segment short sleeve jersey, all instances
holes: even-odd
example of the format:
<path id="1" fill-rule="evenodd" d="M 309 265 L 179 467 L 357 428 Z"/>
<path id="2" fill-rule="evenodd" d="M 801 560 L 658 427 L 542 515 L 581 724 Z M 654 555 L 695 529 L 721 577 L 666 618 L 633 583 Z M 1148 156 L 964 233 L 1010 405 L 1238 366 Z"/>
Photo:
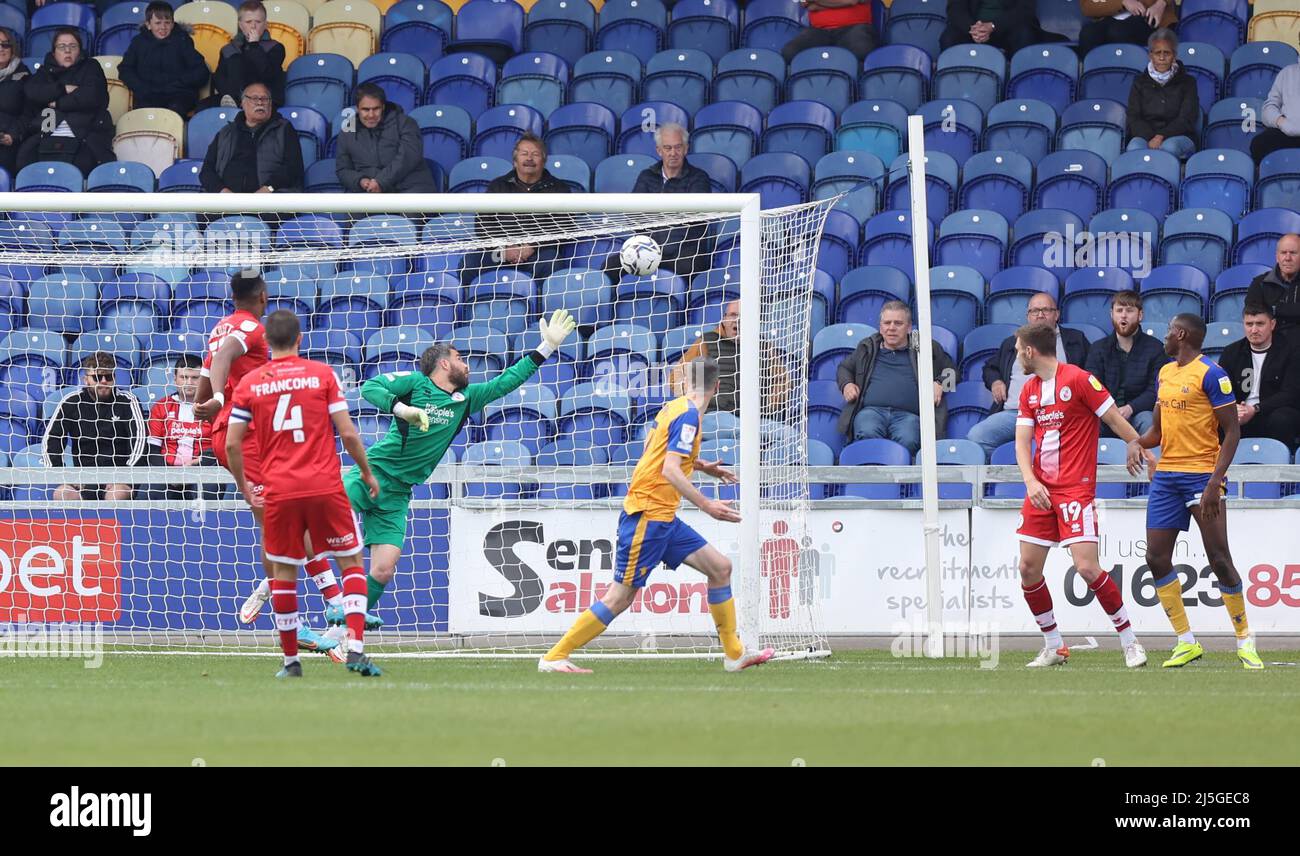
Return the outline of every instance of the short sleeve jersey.
<path id="1" fill-rule="evenodd" d="M 690 398 L 682 396 L 667 403 L 658 413 L 641 457 L 633 474 L 624 506 L 626 513 L 644 512 L 644 519 L 655 521 L 670 521 L 675 518 L 681 496 L 662 474 L 665 457 L 669 451 L 683 456 L 682 470 L 688 478 L 692 473 L 701 446 L 700 413 Z"/>
<path id="2" fill-rule="evenodd" d="M 1055 376 L 1047 381 L 1033 374 L 1022 388 L 1016 424 L 1034 427 L 1035 450 L 1032 467 L 1036 478 L 1047 488 L 1079 488 L 1095 490 L 1100 416 L 1114 405 L 1113 399 L 1103 384 L 1087 371 L 1068 363 L 1058 362 Z"/>
<path id="3" fill-rule="evenodd" d="M 1203 355 L 1181 367 L 1175 362 L 1166 363 L 1159 371 L 1157 393 L 1161 432 L 1161 454 L 1157 466 L 1158 471 L 1190 473 L 1213 473 L 1220 449 L 1218 422 L 1214 411 L 1218 408 L 1236 403 L 1228 374 Z"/>
<path id="4" fill-rule="evenodd" d="M 217 323 L 209 335 L 208 348 L 201 371 L 202 376 L 209 377 L 212 359 L 228 337 L 238 341 L 244 352 L 232 362 L 223 393 L 225 398 L 225 403 L 213 426 L 224 426 L 229 418 L 234 392 L 245 375 L 269 361 L 269 348 L 265 336 L 265 328 L 258 318 L 246 310 L 237 310 Z"/>

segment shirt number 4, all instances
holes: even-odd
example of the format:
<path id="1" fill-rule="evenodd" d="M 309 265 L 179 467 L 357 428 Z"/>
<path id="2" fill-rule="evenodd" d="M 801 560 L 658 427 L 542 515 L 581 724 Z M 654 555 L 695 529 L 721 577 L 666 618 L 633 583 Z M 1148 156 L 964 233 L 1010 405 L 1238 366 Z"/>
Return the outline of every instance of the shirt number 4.
<path id="1" fill-rule="evenodd" d="M 301 405 L 290 406 L 291 394 L 286 393 L 279 397 L 276 410 L 273 419 L 273 430 L 278 431 L 292 431 L 294 443 L 301 443 L 305 441 L 305 434 L 303 430 L 303 422 Z"/>

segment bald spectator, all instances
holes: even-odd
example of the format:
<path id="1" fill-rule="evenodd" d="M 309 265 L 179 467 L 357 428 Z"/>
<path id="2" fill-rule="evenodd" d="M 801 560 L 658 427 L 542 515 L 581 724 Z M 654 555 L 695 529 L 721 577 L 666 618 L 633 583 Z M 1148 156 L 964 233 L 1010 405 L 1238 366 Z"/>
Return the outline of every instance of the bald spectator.
<path id="1" fill-rule="evenodd" d="M 1028 378 L 1016 357 L 1016 338 L 1014 334 L 1003 340 L 995 359 L 988 361 L 983 368 L 983 381 L 992 393 L 994 408 L 989 416 L 969 429 L 967 438 L 981 446 L 987 459 L 998 446 L 1014 440 L 1016 419 L 1021 391 Z M 1026 314 L 1027 322 L 1033 324 L 1049 324 L 1056 329 L 1056 354 L 1058 360 L 1082 367 L 1086 365 L 1089 352 L 1089 343 L 1082 332 L 1058 326 L 1060 313 L 1055 300 L 1051 295 L 1039 291 L 1031 297 Z"/>
<path id="2" fill-rule="evenodd" d="M 270 92 L 265 84 L 255 83 L 247 87 L 242 96 L 242 112 L 230 123 L 221 128 L 209 146 L 200 174 L 200 180 L 205 192 L 267 193 L 272 192 L 301 192 L 304 182 L 303 160 L 297 132 L 287 120 L 274 111 Z"/>
<path id="3" fill-rule="evenodd" d="M 739 414 L 740 404 L 740 301 L 736 300 L 725 304 L 723 318 L 717 328 L 706 333 L 684 353 L 672 370 L 671 387 L 674 395 L 685 395 L 685 367 L 696 358 L 710 357 L 719 363 L 719 391 L 711 401 L 709 409 Z M 789 394 L 790 381 L 784 368 L 785 363 L 775 348 L 760 338 L 760 365 L 766 373 L 760 383 L 763 394 L 761 413 L 762 418 L 782 419 Z"/>
<path id="4" fill-rule="evenodd" d="M 1276 264 L 1273 269 L 1256 277 L 1248 288 L 1244 304 L 1267 308 L 1276 320 L 1277 331 L 1284 333 L 1300 326 L 1300 234 L 1286 234 L 1279 239 L 1276 251 Z"/>

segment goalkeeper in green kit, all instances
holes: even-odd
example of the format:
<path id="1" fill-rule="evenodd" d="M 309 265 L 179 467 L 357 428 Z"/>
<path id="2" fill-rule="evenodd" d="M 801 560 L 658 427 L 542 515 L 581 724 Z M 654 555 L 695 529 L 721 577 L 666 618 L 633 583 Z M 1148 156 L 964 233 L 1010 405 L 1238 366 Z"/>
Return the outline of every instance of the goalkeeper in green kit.
<path id="1" fill-rule="evenodd" d="M 356 465 L 342 479 L 351 504 L 364 527 L 364 544 L 370 549 L 366 627 L 370 631 L 383 625 L 373 611 L 393 577 L 406 535 L 412 487 L 425 482 L 469 417 L 524 384 L 576 328 L 576 321 L 562 308 L 539 322 L 542 338 L 537 348 L 488 382 L 469 384 L 469 368 L 454 345 L 443 341 L 428 348 L 420 355 L 419 371 L 392 372 L 368 379 L 361 387 L 361 395 L 382 412 L 391 412 L 395 417 L 389 432 L 367 450 L 367 458 L 381 489 L 377 498 L 372 499 Z M 326 619 L 332 624 L 343 625 L 343 610 L 326 609 Z"/>

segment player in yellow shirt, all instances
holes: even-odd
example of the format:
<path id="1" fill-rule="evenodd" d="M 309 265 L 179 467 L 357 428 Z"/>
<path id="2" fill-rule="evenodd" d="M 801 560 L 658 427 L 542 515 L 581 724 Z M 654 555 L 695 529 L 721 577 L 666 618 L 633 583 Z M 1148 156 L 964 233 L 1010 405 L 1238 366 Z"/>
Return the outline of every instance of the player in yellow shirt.
<path id="1" fill-rule="evenodd" d="M 644 587 L 651 572 L 661 563 L 672 569 L 683 563 L 708 577 L 707 602 L 725 652 L 724 669 L 733 672 L 768 661 L 775 654 L 772 648 L 746 653 L 737 633 L 735 606 L 730 587 L 732 562 L 676 516 L 682 496 L 717 521 L 739 522 L 739 513 L 729 502 L 707 499 L 691 482 L 690 475 L 696 470 L 731 484 L 738 479 L 718 462 L 699 461 L 701 417 L 718 389 L 719 367 L 715 360 L 703 357 L 687 364 L 687 394 L 668 402 L 658 413 L 633 476 L 619 521 L 614 583 L 602 598 L 582 614 L 564 636 L 538 662 L 540 672 L 591 673 L 570 661 L 571 653 L 599 636 L 619 614 L 632 604 L 638 588 Z"/>
<path id="2" fill-rule="evenodd" d="M 1161 447 L 1161 455 L 1153 476 L 1147 508 L 1147 563 L 1153 574 L 1159 598 L 1179 640 L 1164 667 L 1181 667 L 1201 657 L 1204 652 L 1191 631 L 1183 601 L 1179 575 L 1174 571 L 1172 557 L 1178 533 L 1188 529 L 1190 517 L 1196 520 L 1208 558 L 1236 634 L 1239 658 L 1246 669 L 1263 669 L 1247 620 L 1242 582 L 1230 554 L 1223 498 L 1227 469 L 1236 452 L 1240 436 L 1235 399 L 1227 373 L 1200 353 L 1207 327 L 1198 315 L 1183 313 L 1171 320 L 1165 340 L 1165 352 L 1174 360 L 1160 368 L 1153 425 L 1139 440 L 1145 448 Z"/>

